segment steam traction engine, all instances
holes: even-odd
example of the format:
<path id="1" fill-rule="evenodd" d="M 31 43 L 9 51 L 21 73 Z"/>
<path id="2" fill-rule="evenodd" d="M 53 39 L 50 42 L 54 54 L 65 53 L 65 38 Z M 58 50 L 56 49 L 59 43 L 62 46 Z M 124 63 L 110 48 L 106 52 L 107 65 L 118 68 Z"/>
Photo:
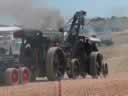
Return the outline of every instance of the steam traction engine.
<path id="1" fill-rule="evenodd" d="M 42 31 L 36 30 L 29 30 L 23 29 L 19 30 L 14 33 L 14 37 L 17 38 L 21 39 L 22 43 L 21 42 L 20 52 L 20 56 L 18 56 L 19 60 L 15 62 L 12 62 L 12 65 L 10 64 L 12 66 L 0 67 L 5 69 L 0 70 L 0 71 L 4 78 L 8 78 L 6 79 L 9 84 L 12 84 L 23 83 L 31 81 L 35 81 L 36 77 L 47 77 L 49 81 L 50 80 L 56 80 L 64 78 L 64 74 L 67 74 L 69 78 L 76 78 L 81 75 L 83 77 L 84 77 L 88 74 L 95 78 L 101 75 L 106 76 L 108 73 L 108 66 L 107 64 L 103 62 L 103 55 L 99 53 L 96 44 L 95 40 L 90 39 L 89 37 L 81 36 L 80 35 L 81 30 L 84 28 L 84 18 L 86 14 L 87 13 L 83 11 L 79 11 L 74 14 L 74 15 L 70 23 L 71 23 L 67 32 L 67 38 L 64 39 L 66 40 L 62 40 L 62 38 L 58 38 L 54 39 L 54 40 L 44 35 Z M 61 29 L 62 35 L 65 30 L 62 27 Z M 13 59 L 14 61 L 17 59 Z M 6 73 L 6 75 L 2 74 Z"/>
<path id="2" fill-rule="evenodd" d="M 86 14 L 86 12 L 84 11 L 79 11 L 75 13 L 73 17 L 70 21 L 70 27 L 68 31 L 67 32 L 67 36 L 61 45 L 57 47 L 50 47 L 47 53 L 46 64 L 46 70 L 47 76 L 49 80 L 55 80 L 64 76 L 64 73 L 67 73 L 68 77 L 71 78 L 75 78 L 79 76 L 80 75 L 83 77 L 87 76 L 85 75 L 87 74 L 91 75 L 94 78 L 96 78 L 102 74 L 104 76 L 106 76 L 108 73 L 108 67 L 107 63 L 104 63 L 103 60 L 103 56 L 102 54 L 98 52 L 98 49 L 96 45 L 97 40 L 96 40 L 97 38 L 93 36 L 93 37 L 89 38 L 91 37 L 80 36 L 80 33 L 83 28 L 84 30 L 85 24 L 84 26 L 85 21 L 84 18 Z M 60 31 L 63 32 L 65 31 L 64 28 L 61 28 Z"/>
<path id="3" fill-rule="evenodd" d="M 106 76 L 108 73 L 108 66 L 107 64 L 103 62 L 103 58 L 102 54 L 99 53 L 97 48 L 96 45 L 96 40 L 94 38 L 92 39 L 88 37 L 81 35 L 80 37 L 80 33 L 84 26 L 84 18 L 87 12 L 81 11 L 75 13 L 73 17 L 70 21 L 69 30 L 65 30 L 67 31 L 67 35 L 65 39 L 63 41 L 62 37 L 52 38 L 48 36 L 45 36 L 45 34 L 38 30 L 32 30 L 17 28 L 19 29 L 15 28 L 12 30 L 15 31 L 13 35 L 14 35 L 15 39 L 13 40 L 9 40 L 4 37 L 2 41 L 1 37 L 0 38 L 0 69 L 0 81 L 11 85 L 22 83 L 26 83 L 30 81 L 35 81 L 36 77 L 47 77 L 49 81 L 50 80 L 56 80 L 64 78 L 64 74 L 67 74 L 69 78 L 76 78 L 81 75 L 83 77 L 85 77 L 87 73 L 88 74 L 95 78 L 101 75 Z M 18 54 L 14 54 L 18 52 L 16 48 L 14 53 L 12 52 L 14 46 L 16 46 L 20 49 L 19 56 Z M 64 34 L 64 28 L 61 28 L 60 32 L 57 34 Z"/>

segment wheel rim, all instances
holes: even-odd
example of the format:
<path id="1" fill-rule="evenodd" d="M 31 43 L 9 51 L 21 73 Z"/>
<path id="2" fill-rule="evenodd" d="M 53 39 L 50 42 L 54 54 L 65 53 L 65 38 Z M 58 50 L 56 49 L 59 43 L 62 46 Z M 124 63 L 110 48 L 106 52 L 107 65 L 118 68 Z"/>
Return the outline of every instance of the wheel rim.
<path id="1" fill-rule="evenodd" d="M 25 82 L 29 82 L 29 79 L 30 75 L 28 70 L 24 70 L 23 73 L 23 81 Z"/>
<path id="2" fill-rule="evenodd" d="M 13 72 L 12 70 L 11 79 L 11 80 L 14 84 L 18 82 L 18 73 L 15 69 Z"/>

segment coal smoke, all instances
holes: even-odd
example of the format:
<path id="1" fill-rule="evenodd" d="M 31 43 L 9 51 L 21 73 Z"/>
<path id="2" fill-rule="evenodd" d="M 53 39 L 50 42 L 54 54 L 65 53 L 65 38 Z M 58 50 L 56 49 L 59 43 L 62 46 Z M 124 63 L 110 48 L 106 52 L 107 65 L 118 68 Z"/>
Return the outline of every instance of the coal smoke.
<path id="1" fill-rule="evenodd" d="M 0 3 L 0 15 L 12 16 L 16 19 L 17 25 L 21 25 L 22 27 L 27 28 L 39 29 L 44 31 L 45 30 L 56 30 L 61 27 L 63 26 L 64 22 L 63 17 L 60 12 L 59 10 L 53 8 L 49 8 L 45 6 L 45 7 L 40 7 L 38 8 L 34 7 L 34 5 L 32 1 L 33 0 L 1 0 Z M 41 5 L 43 6 L 43 4 Z"/>

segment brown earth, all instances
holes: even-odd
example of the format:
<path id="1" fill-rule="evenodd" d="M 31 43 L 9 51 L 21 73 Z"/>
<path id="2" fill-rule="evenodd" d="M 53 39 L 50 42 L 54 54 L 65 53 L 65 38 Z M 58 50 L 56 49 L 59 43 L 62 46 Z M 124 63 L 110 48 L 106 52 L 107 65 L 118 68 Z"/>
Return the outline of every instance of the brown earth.
<path id="1" fill-rule="evenodd" d="M 62 96 L 128 96 L 128 75 L 127 77 L 128 71 L 128 61 L 127 63 L 128 57 L 128 33 L 127 31 L 125 32 L 121 32 L 113 33 L 113 35 L 114 45 L 106 48 L 101 49 L 101 51 L 104 55 L 105 59 L 105 61 L 109 63 L 109 75 L 107 78 L 91 79 L 87 78 L 89 79 L 70 80 L 66 80 L 62 81 L 62 87 L 61 85 L 62 91 Z M 51 82 L 33 83 L 16 86 L 4 87 L 0 87 L 0 96 L 59 96 L 59 90 L 58 88 L 59 84 L 56 80 L 56 82 Z"/>
<path id="2" fill-rule="evenodd" d="M 111 73 L 117 73 L 124 72 L 128 72 L 128 61 L 127 63 L 128 57 L 128 31 L 124 32 L 119 32 L 113 33 L 113 37 L 114 45 L 106 48 L 104 48 L 100 51 L 104 54 L 105 59 L 109 64 L 110 67 L 109 68 Z"/>

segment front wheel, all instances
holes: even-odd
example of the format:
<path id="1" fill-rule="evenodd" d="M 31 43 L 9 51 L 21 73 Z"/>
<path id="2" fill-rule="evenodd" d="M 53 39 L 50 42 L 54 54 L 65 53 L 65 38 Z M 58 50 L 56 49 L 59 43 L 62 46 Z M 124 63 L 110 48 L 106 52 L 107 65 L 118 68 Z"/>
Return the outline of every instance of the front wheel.
<path id="1" fill-rule="evenodd" d="M 71 78 L 75 79 L 79 76 L 80 70 L 80 64 L 78 60 L 79 59 L 72 59 L 70 64 L 71 64 L 70 68 L 68 69 L 70 69 L 67 73 L 68 77 Z"/>

